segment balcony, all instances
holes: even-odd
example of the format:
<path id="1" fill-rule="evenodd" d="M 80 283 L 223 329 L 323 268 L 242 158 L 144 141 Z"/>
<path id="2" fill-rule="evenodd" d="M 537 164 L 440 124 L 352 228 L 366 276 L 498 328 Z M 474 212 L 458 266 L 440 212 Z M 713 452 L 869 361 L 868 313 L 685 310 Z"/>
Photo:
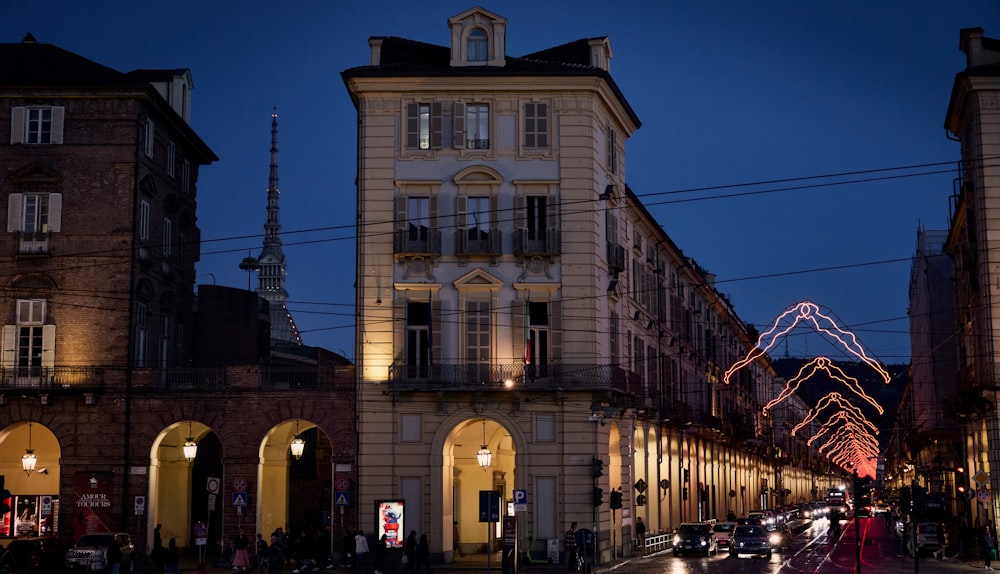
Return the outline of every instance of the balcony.
<path id="1" fill-rule="evenodd" d="M 18 233 L 18 255 L 45 255 L 49 253 L 49 233 L 45 232 L 30 232 L 22 231 Z"/>
<path id="2" fill-rule="evenodd" d="M 533 238 L 527 229 L 516 229 L 514 237 L 514 255 L 521 256 L 551 256 L 558 255 L 561 251 L 561 236 L 559 228 L 548 228 L 536 232 Z"/>
<path id="3" fill-rule="evenodd" d="M 388 390 L 395 392 L 443 391 L 495 391 L 500 392 L 512 390 L 531 391 L 608 391 L 637 397 L 642 391 L 642 381 L 638 375 L 615 366 L 591 364 L 570 364 L 526 365 L 519 362 L 510 364 L 482 364 L 466 363 L 417 366 L 393 363 L 389 368 Z"/>
<path id="4" fill-rule="evenodd" d="M 473 233 L 474 238 L 470 236 L 469 230 L 458 230 L 455 234 L 455 254 L 461 256 L 472 256 L 477 255 L 494 257 L 501 255 L 502 233 L 499 229 L 493 228 L 489 232 Z"/>
<path id="5" fill-rule="evenodd" d="M 429 229 L 424 237 L 413 238 L 409 230 L 403 229 L 399 229 L 394 232 L 393 241 L 394 254 L 401 256 L 441 256 L 441 248 L 440 231 L 436 229 Z"/>
<path id="6" fill-rule="evenodd" d="M 103 389 L 104 383 L 104 369 L 95 367 L 6 367 L 0 369 L 0 392 L 15 391 L 22 394 L 49 393 L 58 391 L 69 393 L 97 392 Z"/>

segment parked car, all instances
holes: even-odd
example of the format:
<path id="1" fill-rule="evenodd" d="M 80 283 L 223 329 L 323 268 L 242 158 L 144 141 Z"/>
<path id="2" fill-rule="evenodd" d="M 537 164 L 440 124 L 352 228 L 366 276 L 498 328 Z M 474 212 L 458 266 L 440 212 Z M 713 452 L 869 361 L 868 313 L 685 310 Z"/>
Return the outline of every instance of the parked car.
<path id="1" fill-rule="evenodd" d="M 768 533 L 768 538 L 771 545 L 772 549 L 780 553 L 786 550 L 791 551 L 792 549 L 793 534 L 787 524 L 781 523 L 766 526 Z"/>
<path id="2" fill-rule="evenodd" d="M 695 522 L 691 523 L 681 523 L 673 540 L 673 547 L 672 551 L 674 556 L 690 553 L 699 553 L 705 556 L 718 552 L 718 542 L 713 530 L 713 524 L 709 522 Z"/>
<path id="3" fill-rule="evenodd" d="M 773 510 L 755 510 L 747 513 L 747 518 L 756 519 L 760 520 L 762 524 L 770 524 L 776 522 L 776 516 Z"/>
<path id="4" fill-rule="evenodd" d="M 944 527 L 937 523 L 931 522 L 917 523 L 917 549 L 918 553 L 923 552 L 934 552 L 940 549 L 940 544 L 938 536 L 939 530 Z M 945 540 L 947 546 L 947 531 L 944 532 Z"/>
<path id="5" fill-rule="evenodd" d="M 737 558 L 741 555 L 747 554 L 756 555 L 763 555 L 770 558 L 773 551 L 766 528 L 762 525 L 756 524 L 748 524 L 746 525 L 738 525 L 733 531 L 729 553 L 732 558 Z"/>
<path id="6" fill-rule="evenodd" d="M 129 574 L 134 571 L 134 547 L 130 535 L 126 533 L 101 533 L 85 534 L 67 551 L 64 563 L 67 571 L 86 571 L 103 570 L 107 568 L 107 550 L 113 544 L 117 544 L 121 550 L 122 557 L 120 570 L 120 574 Z"/>
<path id="7" fill-rule="evenodd" d="M 7 544 L 7 550 L 14 565 L 13 572 L 22 572 L 20 562 L 24 562 L 24 572 L 31 574 L 47 574 L 61 571 L 66 548 L 56 536 L 45 536 L 43 537 L 15 538 Z"/>
<path id="8" fill-rule="evenodd" d="M 719 522 L 714 525 L 713 530 L 717 540 L 718 547 L 721 549 L 728 549 L 730 545 L 732 533 L 737 525 L 736 522 L 727 522 Z"/>
<path id="9" fill-rule="evenodd" d="M 873 506 L 872 513 L 877 516 L 882 516 L 891 512 L 890 506 L 886 503 L 878 503 Z"/>

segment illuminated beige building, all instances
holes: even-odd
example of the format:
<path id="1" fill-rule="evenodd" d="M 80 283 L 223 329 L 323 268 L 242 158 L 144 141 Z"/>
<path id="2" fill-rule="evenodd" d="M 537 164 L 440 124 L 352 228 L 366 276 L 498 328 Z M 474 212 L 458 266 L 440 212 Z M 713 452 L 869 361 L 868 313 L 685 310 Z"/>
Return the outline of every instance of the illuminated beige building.
<path id="1" fill-rule="evenodd" d="M 610 74 L 611 47 L 608 38 L 587 38 L 516 58 L 506 52 L 506 18 L 475 7 L 447 20 L 447 43 L 438 46 L 396 37 L 370 37 L 370 62 L 341 74 L 358 112 L 357 352 L 359 448 L 357 498 L 360 526 L 376 529 L 376 501 L 405 500 L 404 530 L 427 534 L 438 559 L 452 560 L 454 522 L 465 554 L 483 552 L 492 533 L 479 519 L 480 491 L 499 491 L 504 512 L 517 517 L 520 543 L 539 553 L 562 547 L 561 536 L 572 521 L 596 533 L 599 560 L 632 552 L 633 520 L 641 515 L 651 531 L 674 528 L 681 522 L 776 504 L 775 464 L 800 465 L 784 474 L 788 501 L 808 498 L 813 484 L 809 457 L 786 459 L 759 407 L 773 397 L 773 373 L 765 356 L 741 370 L 728 386 L 720 374 L 754 345 L 756 336 L 714 286 L 714 277 L 682 253 L 627 186 L 625 143 L 641 123 Z M 620 488 L 622 509 L 608 507 Z M 603 503 L 594 505 L 594 488 L 602 489 Z M 594 477 L 595 457 L 603 472 Z"/>

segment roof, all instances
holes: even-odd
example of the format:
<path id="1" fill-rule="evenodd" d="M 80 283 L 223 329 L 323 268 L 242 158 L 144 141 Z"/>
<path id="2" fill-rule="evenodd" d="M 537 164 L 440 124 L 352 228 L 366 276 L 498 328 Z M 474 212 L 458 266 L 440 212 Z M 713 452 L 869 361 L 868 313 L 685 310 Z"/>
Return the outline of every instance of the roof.
<path id="1" fill-rule="evenodd" d="M 607 70 L 590 65 L 590 43 L 597 38 L 581 39 L 519 57 L 505 56 L 505 66 L 475 66 L 451 67 L 451 48 L 392 36 L 374 36 L 370 40 L 381 40 L 380 64 L 356 67 L 343 71 L 341 75 L 345 83 L 354 78 L 405 77 L 503 77 L 526 76 L 548 77 L 561 76 L 590 76 L 603 78 L 607 83 L 637 128 L 642 124 Z"/>

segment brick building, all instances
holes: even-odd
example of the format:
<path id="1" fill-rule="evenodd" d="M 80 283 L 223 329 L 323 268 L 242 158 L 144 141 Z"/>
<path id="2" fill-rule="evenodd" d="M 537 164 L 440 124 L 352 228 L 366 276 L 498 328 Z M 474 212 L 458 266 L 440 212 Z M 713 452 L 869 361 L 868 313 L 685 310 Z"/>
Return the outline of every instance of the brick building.
<path id="1" fill-rule="evenodd" d="M 346 359 L 320 349 L 300 346 L 282 351 L 279 361 L 269 349 L 269 305 L 252 292 L 204 285 L 195 295 L 195 263 L 199 260 L 200 234 L 196 221 L 198 171 L 218 159 L 190 126 L 192 79 L 188 69 L 119 72 L 28 36 L 21 43 L 0 45 L 0 193 L 7 208 L 7 232 L 0 235 L 0 314 L 3 320 L 0 370 L 0 469 L 16 506 L 0 533 L 50 532 L 71 540 L 86 530 L 128 530 L 145 550 L 154 524 L 163 523 L 163 536 L 190 546 L 195 522 L 207 522 L 211 542 L 230 537 L 238 527 L 269 533 L 277 527 L 320 529 L 331 523 L 333 468 L 349 480 L 354 472 L 353 369 Z M 291 457 L 288 446 L 297 438 L 305 439 L 304 454 Z M 354 525 L 351 514 L 339 517 L 338 524 Z M 185 442 L 198 446 L 193 457 L 187 452 Z"/>

